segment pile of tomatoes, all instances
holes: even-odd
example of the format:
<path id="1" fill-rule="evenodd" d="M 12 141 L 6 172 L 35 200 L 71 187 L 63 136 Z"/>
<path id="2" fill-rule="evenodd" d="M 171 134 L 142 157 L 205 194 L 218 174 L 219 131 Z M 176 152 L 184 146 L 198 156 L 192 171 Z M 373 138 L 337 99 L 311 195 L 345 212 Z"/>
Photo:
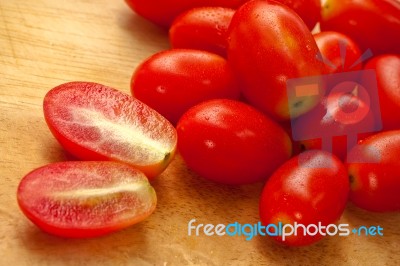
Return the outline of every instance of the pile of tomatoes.
<path id="1" fill-rule="evenodd" d="M 126 0 L 130 7 L 140 15 L 169 30 L 172 49 L 154 54 L 135 69 L 130 83 L 133 97 L 103 85 L 87 82 L 74 82 L 63 84 L 49 91 L 44 100 L 44 114 L 50 130 L 64 148 L 82 161 L 54 163 L 32 171 L 21 181 L 18 191 L 18 201 L 23 212 L 44 231 L 66 237 L 86 237 L 102 235 L 137 223 L 151 214 L 156 205 L 155 193 L 148 180 L 158 176 L 169 164 L 177 150 L 189 168 L 202 177 L 222 184 L 237 185 L 266 182 L 260 201 L 260 216 L 263 224 L 314 224 L 329 225 L 339 220 L 349 199 L 359 207 L 372 211 L 400 211 L 400 205 L 400 120 L 396 117 L 400 110 L 400 4 L 397 0 L 380 1 L 328 0 L 322 7 L 319 0 L 286 1 L 254 0 L 234 0 L 150 1 Z M 300 235 L 286 239 L 285 244 L 297 246 L 310 244 L 322 239 L 322 234 L 312 236 Z M 311 34 L 318 22 L 322 32 Z"/>

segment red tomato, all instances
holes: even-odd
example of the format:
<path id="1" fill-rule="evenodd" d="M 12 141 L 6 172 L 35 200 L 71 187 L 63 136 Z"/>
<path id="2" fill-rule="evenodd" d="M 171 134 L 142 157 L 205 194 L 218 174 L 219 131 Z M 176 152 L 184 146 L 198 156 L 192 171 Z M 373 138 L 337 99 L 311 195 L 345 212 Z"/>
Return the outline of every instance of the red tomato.
<path id="1" fill-rule="evenodd" d="M 400 178 L 399 174 L 400 170 L 400 130 L 390 131 L 382 132 L 367 138 L 352 150 L 348 158 L 348 162 L 347 167 L 350 178 L 351 184 L 350 200 L 357 206 L 366 210 L 379 212 L 400 211 Z"/>
<path id="2" fill-rule="evenodd" d="M 328 73 L 332 73 L 345 72 L 359 70 L 363 67 L 361 63 L 354 65 L 361 57 L 361 53 L 356 43 L 345 35 L 340 33 L 331 31 L 321 32 L 314 35 L 314 38 L 320 51 L 324 58 L 328 60 L 327 67 Z M 341 47 L 345 48 L 343 56 L 341 54 Z"/>
<path id="3" fill-rule="evenodd" d="M 291 154 L 291 142 L 285 131 L 274 122 L 247 104 L 232 100 L 221 99 L 204 102 L 189 109 L 183 116 L 177 125 L 178 139 L 178 150 L 190 169 L 203 177 L 218 182 L 228 184 L 245 184 L 265 180 L 275 169 L 289 158 Z"/>
<path id="4" fill-rule="evenodd" d="M 238 99 L 240 94 L 236 79 L 227 61 L 223 58 L 217 55 L 205 51 L 173 49 L 156 54 L 151 57 L 139 66 L 134 73 L 131 82 L 131 91 L 134 96 L 156 110 L 175 125 L 184 112 L 194 105 L 203 101 L 216 98 L 225 98 Z"/>
<path id="5" fill-rule="evenodd" d="M 374 69 L 376 73 L 377 84 L 378 88 L 380 108 L 383 128 L 385 130 L 400 129 L 400 122 L 399 118 L 400 108 L 400 55 L 390 54 L 386 55 L 382 55 L 374 58 L 365 65 L 364 69 Z"/>
<path id="6" fill-rule="evenodd" d="M 76 161 L 72 162 L 64 162 L 51 164 L 37 169 L 26 175 L 19 184 L 17 195 L 18 203 L 24 214 L 35 224 L 45 232 L 62 237 L 78 238 L 99 236 L 123 229 L 143 220 L 153 212 L 156 206 L 156 195 L 154 190 L 143 173 L 126 165 L 114 162 L 89 162 Z"/>
<path id="7" fill-rule="evenodd" d="M 169 27 L 173 21 L 177 16 L 190 9 L 197 7 L 214 6 L 218 7 L 237 8 L 249 0 L 149 0 L 145 1 L 141 0 L 124 0 L 136 13 L 145 18 L 155 23 L 164 27 Z"/>
<path id="8" fill-rule="evenodd" d="M 294 10 L 302 19 L 305 23 L 309 29 L 311 31 L 320 20 L 321 18 L 321 0 L 277 0 L 277 2 L 280 2 L 286 5 Z"/>
<path id="9" fill-rule="evenodd" d="M 311 33 L 305 24 L 295 12 L 286 6 L 274 1 L 267 1 L 256 0 L 250 1 L 239 8 L 233 17 L 228 32 L 228 59 L 237 73 L 244 97 L 254 106 L 277 120 L 287 120 L 303 114 L 313 108 L 320 99 L 322 92 L 315 95 L 288 99 L 286 84 L 289 79 L 310 76 L 319 76 L 325 69 L 323 63 L 317 60 L 318 48 Z M 291 116 L 289 110 L 293 111 Z"/>
<path id="10" fill-rule="evenodd" d="M 295 223 L 306 226 L 315 225 L 327 226 L 338 221 L 344 210 L 348 198 L 349 190 L 349 182 L 346 170 L 344 166 L 339 159 L 329 153 L 322 151 L 307 151 L 293 158 L 278 168 L 268 180 L 262 192 L 260 202 L 260 215 L 262 223 L 266 226 L 272 224 L 295 225 Z M 311 244 L 321 239 L 326 232 L 326 229 L 321 230 L 322 234 L 318 233 L 315 235 L 304 235 L 304 230 L 300 227 L 297 232 L 297 235 L 292 234 L 285 237 L 276 235 L 273 238 L 277 241 L 286 245 L 293 246 L 302 246 Z M 309 229 L 314 233 L 316 229 Z M 270 233 L 279 233 L 275 231 Z"/>
<path id="11" fill-rule="evenodd" d="M 177 17 L 174 21 L 169 31 L 170 43 L 173 48 L 188 48 L 209 51 L 220 55 L 226 57 L 227 36 L 227 32 L 230 22 L 235 11 L 234 9 L 219 7 L 202 7 L 198 8 L 195 8 L 188 11 Z"/>
<path id="12" fill-rule="evenodd" d="M 301 140 L 293 145 L 299 145 L 301 150 L 322 149 L 326 151 L 334 153 L 338 157 L 343 160 L 347 157 L 347 152 L 352 146 L 356 145 L 358 139 L 363 138 L 375 131 L 375 123 L 374 114 L 370 108 L 370 105 L 363 101 L 363 97 L 359 97 L 351 93 L 336 92 L 332 92 L 325 98 L 322 101 L 316 108 L 295 120 L 291 129 L 295 135 L 295 140 Z M 349 87 L 354 85 L 350 82 Z M 360 92 L 353 92 L 360 95 Z M 350 87 L 349 90 L 353 89 Z"/>
<path id="13" fill-rule="evenodd" d="M 87 160 L 110 160 L 119 161 L 133 165 L 142 171 L 149 177 L 157 176 L 167 167 L 175 152 L 177 140 L 176 130 L 165 118 L 141 102 L 126 94 L 100 84 L 85 82 L 71 82 L 55 87 L 46 94 L 44 101 L 44 115 L 47 123 L 52 133 L 64 148 L 73 155 L 80 159 Z"/>
<path id="14" fill-rule="evenodd" d="M 321 26 L 321 31 L 337 31 L 345 34 L 355 41 L 359 46 L 361 50 L 371 49 L 373 54 L 392 53 L 400 53 L 400 19 L 400 2 L 396 0 L 327 0 L 323 6 Z"/>

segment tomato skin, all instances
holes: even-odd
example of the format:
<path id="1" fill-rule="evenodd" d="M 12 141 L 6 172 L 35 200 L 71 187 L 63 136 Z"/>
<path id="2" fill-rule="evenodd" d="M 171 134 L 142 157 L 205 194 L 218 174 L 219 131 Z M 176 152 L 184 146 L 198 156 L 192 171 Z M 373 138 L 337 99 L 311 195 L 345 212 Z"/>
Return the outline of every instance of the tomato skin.
<path id="1" fill-rule="evenodd" d="M 374 69 L 376 73 L 377 84 L 378 88 L 380 108 L 383 130 L 389 130 L 400 129 L 400 122 L 398 116 L 400 109 L 400 55 L 391 54 L 377 56 L 368 61 L 364 68 L 365 69 Z"/>
<path id="2" fill-rule="evenodd" d="M 361 52 L 356 43 L 351 39 L 342 33 L 330 31 L 321 32 L 314 35 L 314 38 L 320 51 L 322 55 L 332 63 L 334 67 L 327 65 L 328 73 L 335 73 L 353 71 L 362 69 L 362 63 L 358 64 L 352 67 L 355 62 L 361 57 Z M 340 43 L 345 44 L 346 50 L 345 59 L 344 64 L 342 64 L 342 60 L 340 52 Z"/>
<path id="3" fill-rule="evenodd" d="M 294 222 L 307 226 L 311 224 L 318 225 L 319 221 L 324 226 L 337 222 L 341 216 L 343 212 L 347 202 L 349 191 L 349 182 L 345 167 L 339 159 L 327 152 L 326 151 L 307 151 L 291 159 L 278 168 L 268 180 L 262 192 L 260 200 L 260 216 L 262 223 L 266 226 L 269 224 L 277 224 L 281 222 L 284 224 L 294 224 Z M 304 236 L 301 231 L 297 236 L 287 236 L 284 242 L 280 236 L 274 236 L 273 239 L 283 244 L 290 246 L 305 246 L 319 241 L 323 236 L 319 234 L 312 236 L 308 235 Z"/>
<path id="4" fill-rule="evenodd" d="M 302 19 L 309 29 L 311 31 L 320 20 L 321 18 L 321 1 L 319 0 L 277 0 L 277 2 L 280 2 L 288 6 L 294 10 Z"/>
<path id="5" fill-rule="evenodd" d="M 400 39 L 397 37 L 400 36 L 400 2 L 397 0 L 366 0 L 362 1 L 356 0 L 327 0 L 323 7 L 321 25 L 321 31 L 337 31 L 347 35 L 357 43 L 362 51 L 370 49 L 374 55 L 385 53 L 400 53 Z"/>
<path id="6" fill-rule="evenodd" d="M 189 109 L 180 120 L 177 126 L 178 138 L 178 150 L 190 169 L 205 178 L 216 182 L 235 185 L 252 183 L 264 180 L 281 164 L 291 156 L 291 141 L 287 134 L 280 126 L 252 107 L 241 102 L 224 99 L 217 99 L 204 102 Z"/>
<path id="7" fill-rule="evenodd" d="M 228 60 L 232 65 L 239 79 L 241 89 L 244 96 L 248 102 L 268 115 L 275 120 L 288 120 L 295 117 L 290 117 L 289 104 L 296 110 L 294 114 L 298 116 L 312 109 L 320 100 L 321 94 L 307 97 L 300 104 L 291 102 L 288 98 L 286 83 L 288 79 L 310 76 L 320 76 L 325 70 L 325 66 L 316 57 L 319 51 L 314 39 L 308 28 L 296 13 L 286 6 L 274 1 L 268 1 L 252 0 L 240 7 L 234 15 L 228 31 Z"/>
<path id="8" fill-rule="evenodd" d="M 400 130 L 382 132 L 364 139 L 359 145 L 353 148 L 349 156 L 347 167 L 351 182 L 350 200 L 357 206 L 366 210 L 377 212 L 381 212 L 400 211 L 400 163 L 399 159 L 400 155 Z"/>
<path id="9" fill-rule="evenodd" d="M 141 0 L 125 0 L 131 9 L 141 16 L 154 23 L 161 26 L 168 28 L 176 17 L 184 12 L 188 10 L 196 7 L 213 6 L 218 7 L 237 8 L 249 0 L 149 0 L 145 1 Z"/>
<path id="10" fill-rule="evenodd" d="M 17 198 L 20 208 L 27 217 L 43 231 L 58 236 L 72 238 L 80 238 L 95 237 L 107 234 L 126 228 L 147 218 L 154 210 L 156 206 L 156 195 L 154 190 L 143 173 L 127 165 L 113 162 L 70 161 L 50 164 L 34 170 L 26 175 L 20 182 L 17 193 Z"/>
<path id="11" fill-rule="evenodd" d="M 223 98 L 238 99 L 240 94 L 236 79 L 227 61 L 218 55 L 203 51 L 184 49 L 171 49 L 173 50 L 164 51 L 154 55 L 140 65 L 133 74 L 131 81 L 131 92 L 135 97 L 153 108 L 169 120 L 171 123 L 176 124 L 184 112 L 194 105 L 203 101 L 218 98 Z"/>
<path id="12" fill-rule="evenodd" d="M 58 86 L 52 89 L 46 94 L 43 104 L 44 116 L 50 130 L 63 148 L 77 158 L 82 160 L 99 161 L 107 160 L 124 162 L 134 166 L 141 170 L 150 178 L 157 176 L 166 168 L 172 159 L 176 149 L 177 137 L 175 128 L 164 117 L 143 103 L 126 94 L 114 89 L 100 84 L 89 82 L 69 82 Z"/>
<path id="13" fill-rule="evenodd" d="M 185 48 L 203 50 L 215 53 L 224 57 L 226 57 L 227 36 L 227 32 L 230 22 L 235 11 L 234 9 L 219 7 L 200 7 L 189 10 L 176 18 L 170 28 L 169 33 L 170 43 L 173 48 Z"/>

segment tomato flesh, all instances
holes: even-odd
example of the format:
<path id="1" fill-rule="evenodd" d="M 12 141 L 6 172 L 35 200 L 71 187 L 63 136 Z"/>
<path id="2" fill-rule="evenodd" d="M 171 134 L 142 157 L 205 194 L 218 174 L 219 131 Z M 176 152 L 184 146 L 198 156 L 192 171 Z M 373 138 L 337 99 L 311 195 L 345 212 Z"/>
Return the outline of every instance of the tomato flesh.
<path id="1" fill-rule="evenodd" d="M 18 204 L 25 215 L 35 224 L 44 231 L 54 235 L 73 238 L 94 237 L 110 233 L 125 228 L 143 220 L 153 212 L 156 206 L 156 195 L 154 190 L 143 173 L 127 165 L 115 162 L 71 161 L 51 164 L 37 169 L 26 175 L 20 183 L 17 194 Z"/>
<path id="2" fill-rule="evenodd" d="M 52 133 L 65 149 L 77 158 L 85 160 L 110 160 L 124 162 L 135 166 L 144 172 L 149 178 L 160 174 L 170 162 L 176 148 L 177 138 L 175 129 L 164 117 L 146 105 L 130 96 L 114 89 L 100 84 L 85 82 L 71 82 L 56 87 L 48 92 L 44 100 L 44 115 L 47 123 Z"/>

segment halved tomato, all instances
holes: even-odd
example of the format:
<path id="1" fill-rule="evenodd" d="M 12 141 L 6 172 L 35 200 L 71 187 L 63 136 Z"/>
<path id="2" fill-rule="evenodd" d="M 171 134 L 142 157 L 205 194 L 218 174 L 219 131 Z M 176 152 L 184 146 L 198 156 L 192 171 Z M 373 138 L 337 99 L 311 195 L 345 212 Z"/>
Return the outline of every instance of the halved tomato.
<path id="1" fill-rule="evenodd" d="M 150 178 L 159 175 L 167 166 L 171 160 L 176 149 L 177 137 L 175 128 L 161 115 L 140 101 L 127 94 L 103 85 L 89 82 L 71 82 L 56 87 L 48 92 L 44 100 L 44 115 L 47 123 L 52 133 L 64 148 L 73 155 L 80 159 L 87 160 L 109 160 L 118 161 L 130 164 L 142 171 Z"/>
<path id="2" fill-rule="evenodd" d="M 26 175 L 19 184 L 17 195 L 18 203 L 24 214 L 35 224 L 44 231 L 51 234 L 64 237 L 77 238 L 101 236 L 130 226 L 143 220 L 153 212 L 156 206 L 156 195 L 154 190 L 143 173 L 125 164 L 114 162 L 70 161 L 68 162 L 54 163 L 37 169 Z"/>

